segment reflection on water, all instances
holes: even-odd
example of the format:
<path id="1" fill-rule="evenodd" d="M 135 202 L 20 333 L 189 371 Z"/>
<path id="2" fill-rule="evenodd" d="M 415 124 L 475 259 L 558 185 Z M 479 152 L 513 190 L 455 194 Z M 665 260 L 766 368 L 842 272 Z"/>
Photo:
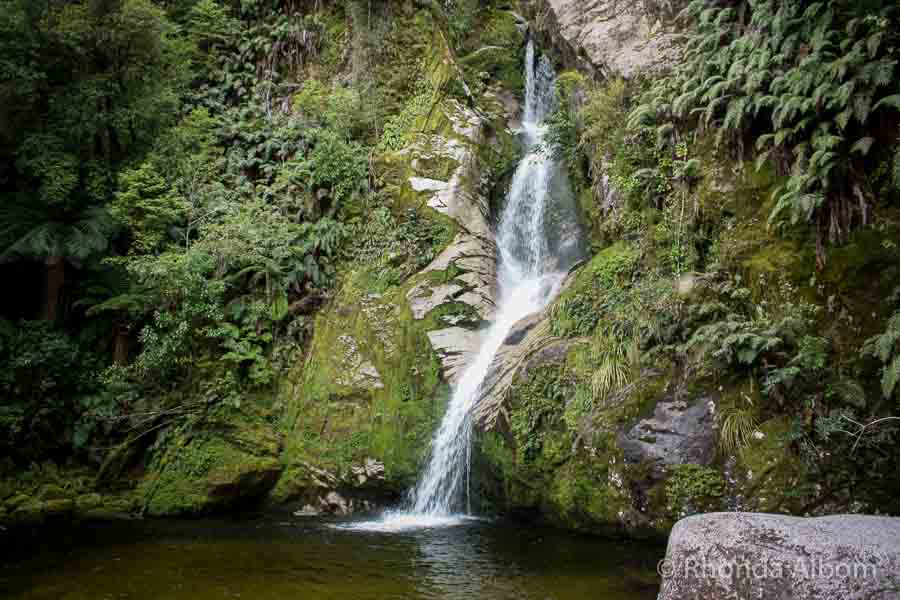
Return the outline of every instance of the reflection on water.
<path id="1" fill-rule="evenodd" d="M 206 600 L 241 598 L 245 600 L 339 599 L 452 599 L 653 600 L 657 591 L 653 568 L 664 548 L 601 541 L 504 523 L 472 521 L 449 527 L 388 532 L 359 531 L 316 520 L 287 521 L 158 521 L 92 524 L 19 534 L 0 533 L 0 598 L 12 600 Z"/>

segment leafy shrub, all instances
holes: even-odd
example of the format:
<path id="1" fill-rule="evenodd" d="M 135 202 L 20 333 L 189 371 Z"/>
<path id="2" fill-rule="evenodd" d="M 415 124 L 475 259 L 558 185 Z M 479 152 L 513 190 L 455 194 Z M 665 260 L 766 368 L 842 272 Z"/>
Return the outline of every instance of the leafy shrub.
<path id="1" fill-rule="evenodd" d="M 95 387 L 92 378 L 98 367 L 95 358 L 82 351 L 77 341 L 43 321 L 28 321 L 12 322 L 0 319 L 0 358 L 4 367 L 0 375 L 0 447 L 5 455 L 18 457 L 30 453 L 34 456 L 41 456 L 50 451 L 65 447 L 72 434 L 71 427 L 77 416 L 78 397 L 91 391 Z"/>

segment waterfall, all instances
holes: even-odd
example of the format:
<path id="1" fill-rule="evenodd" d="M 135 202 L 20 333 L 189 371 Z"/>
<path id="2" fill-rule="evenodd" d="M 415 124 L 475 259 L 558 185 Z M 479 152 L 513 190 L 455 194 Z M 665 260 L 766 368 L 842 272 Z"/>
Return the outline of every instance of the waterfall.
<path id="1" fill-rule="evenodd" d="M 515 324 L 524 318 L 544 309 L 555 296 L 574 258 L 573 248 L 579 248 L 581 238 L 572 197 L 565 174 L 543 143 L 545 133 L 544 120 L 554 111 L 556 99 L 554 69 L 546 57 L 536 55 L 534 43 L 529 41 L 525 63 L 526 94 L 521 135 L 526 148 L 525 155 L 517 167 L 497 225 L 496 240 L 499 254 L 497 307 L 492 324 L 483 336 L 481 347 L 473 361 L 458 379 L 442 422 L 433 439 L 428 463 L 410 496 L 406 512 L 387 514 L 381 528 L 398 528 L 444 523 L 453 515 L 471 512 L 469 493 L 470 462 L 473 432 L 473 409 L 479 398 L 480 388 L 489 374 L 496 355 Z"/>
<path id="2" fill-rule="evenodd" d="M 442 422 L 433 440 L 429 462 L 411 496 L 411 512 L 418 515 L 441 516 L 463 511 L 470 512 L 468 483 L 473 430 L 472 410 L 498 351 L 514 325 L 523 318 L 542 310 L 553 297 L 565 273 L 560 271 L 549 236 L 550 228 L 546 222 L 551 199 L 551 183 L 556 167 L 554 159 L 542 144 L 544 133 L 543 121 L 553 110 L 556 99 L 554 70 L 546 57 L 536 58 L 534 43 L 530 41 L 526 53 L 526 95 L 522 131 L 527 151 L 517 168 L 498 224 L 496 237 L 499 256 L 497 308 L 494 321 L 485 336 L 478 354 L 459 379 Z"/>

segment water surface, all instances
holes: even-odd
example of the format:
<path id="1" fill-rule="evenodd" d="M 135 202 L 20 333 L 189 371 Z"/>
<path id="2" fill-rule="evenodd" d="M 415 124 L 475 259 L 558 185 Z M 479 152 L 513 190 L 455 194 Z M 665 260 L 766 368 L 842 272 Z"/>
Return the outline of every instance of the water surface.
<path id="1" fill-rule="evenodd" d="M 653 600 L 656 596 L 655 564 L 665 548 L 599 540 L 509 523 L 468 520 L 454 526 L 389 532 L 361 531 L 333 525 L 353 524 L 292 517 L 281 520 L 200 521 L 142 521 L 75 525 L 14 534 L 0 532 L 0 598 L 7 600 L 180 600 L 430 599 Z"/>

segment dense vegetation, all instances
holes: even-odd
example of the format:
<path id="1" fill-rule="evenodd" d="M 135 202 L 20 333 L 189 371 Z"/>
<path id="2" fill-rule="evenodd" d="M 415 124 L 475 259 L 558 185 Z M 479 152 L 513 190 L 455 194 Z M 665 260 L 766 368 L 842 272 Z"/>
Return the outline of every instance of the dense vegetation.
<path id="1" fill-rule="evenodd" d="M 430 342 L 408 313 L 415 278 L 454 238 L 458 226 L 429 208 L 408 188 L 414 159 L 448 179 L 454 168 L 434 153 L 435 139 L 459 126 L 439 113 L 445 99 L 489 122 L 502 118 L 501 96 L 520 94 L 523 34 L 518 25 L 519 3 L 488 0 L 419 1 L 222 0 L 0 0 L 0 271 L 12 289 L 0 302 L 0 502 L 15 497 L 6 480 L 37 488 L 51 480 L 82 495 L 123 475 L 141 452 L 157 453 L 140 466 L 165 476 L 145 481 L 163 514 L 195 508 L 187 480 L 219 477 L 219 462 L 246 463 L 246 447 L 265 473 L 279 458 L 287 475 L 273 493 L 288 496 L 325 468 L 345 468 L 377 451 L 401 464 L 403 475 L 414 471 L 444 385 Z M 751 473 L 755 509 L 775 511 L 897 510 L 897 415 L 900 396 L 900 14 L 894 1 L 701 0 L 665 3 L 684 36 L 682 60 L 657 73 L 595 81 L 570 70 L 559 77 L 560 110 L 552 117 L 552 145 L 567 163 L 589 232 L 593 255 L 550 310 L 549 331 L 574 348 L 562 364 L 543 368 L 512 391 L 503 432 L 483 442 L 522 478 L 564 477 L 557 496 L 600 519 L 615 519 L 621 498 L 595 492 L 606 479 L 616 434 L 650 411 L 661 397 L 714 397 L 718 405 L 718 455 L 714 466 L 682 465 L 649 497 L 669 517 L 719 508 L 728 492 L 721 471 Z M 374 357 L 383 390 L 344 389 L 338 351 L 350 333 Z M 500 179 L 516 152 L 477 149 L 488 186 Z M 421 321 L 479 322 L 469 307 L 449 301 Z M 285 386 L 293 395 L 284 420 L 303 421 L 286 442 L 273 435 Z M 461 275 L 452 264 L 421 279 L 446 283 Z M 482 143 L 513 146 L 497 130 Z"/>
<path id="2" fill-rule="evenodd" d="M 673 399 L 716 398 L 719 444 L 713 470 L 690 472 L 696 498 L 688 503 L 684 469 L 669 472 L 667 482 L 649 490 L 644 469 L 618 469 L 625 492 L 641 494 L 656 527 L 664 530 L 684 514 L 726 507 L 726 496 L 745 508 L 800 513 L 835 510 L 896 510 L 898 375 L 897 314 L 900 285 L 898 145 L 900 13 L 892 2 L 714 1 L 685 2 L 677 22 L 686 34 L 680 60 L 660 75 L 594 82 L 573 71 L 560 77 L 560 110 L 553 120 L 553 135 L 567 161 L 591 227 L 596 254 L 551 310 L 551 331 L 574 345 L 565 361 L 526 379 L 513 392 L 511 424 L 517 455 L 491 450 L 501 471 L 515 463 L 514 482 L 527 472 L 562 522 L 575 526 L 615 520 L 620 490 L 587 483 L 608 478 L 617 459 L 615 435 L 648 412 L 664 387 Z M 714 476 L 716 493 L 710 503 L 708 478 Z M 728 494 L 719 470 L 730 479 Z"/>
<path id="3" fill-rule="evenodd" d="M 0 6 L 2 64 L 0 154 L 0 184 L 3 192 L 0 269 L 18 291 L 2 300 L 0 350 L 5 365 L 0 404 L 0 453 L 20 467 L 50 459 L 99 460 L 114 444 L 171 426 L 194 415 L 237 408 L 248 394 L 271 393 L 308 343 L 313 315 L 333 291 L 339 262 L 383 262 L 394 281 L 402 281 L 429 261 L 446 232 L 380 193 L 371 166 L 376 151 L 399 150 L 436 93 L 425 60 L 434 26 L 457 48 L 464 49 L 476 35 L 470 25 L 481 6 L 471 1 L 452 7 L 377 4 L 362 2 L 168 0 L 4 0 Z M 465 86 L 446 92 L 463 98 L 484 87 L 485 70 L 506 69 L 506 75 L 520 79 L 518 57 L 514 55 L 464 68 Z M 489 22 L 483 37 L 499 51 L 511 35 L 507 21 Z"/>

